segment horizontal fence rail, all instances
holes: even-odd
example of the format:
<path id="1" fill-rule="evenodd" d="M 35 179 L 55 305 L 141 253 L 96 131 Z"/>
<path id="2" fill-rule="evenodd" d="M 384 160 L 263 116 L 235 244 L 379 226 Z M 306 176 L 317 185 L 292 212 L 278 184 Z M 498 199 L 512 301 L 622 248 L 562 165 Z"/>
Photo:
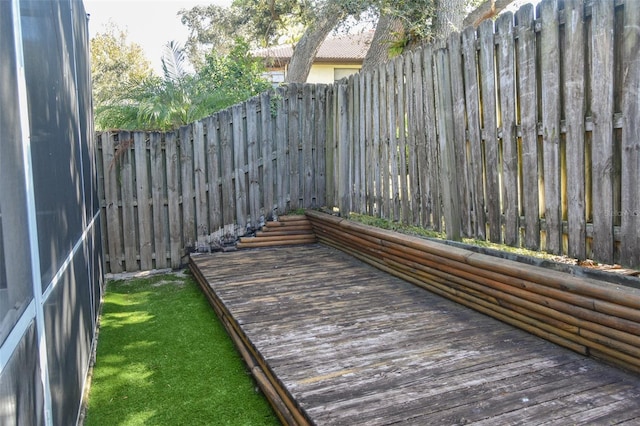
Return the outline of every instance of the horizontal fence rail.
<path id="1" fill-rule="evenodd" d="M 534 9 L 531 5 L 451 36 L 441 45 L 427 45 L 407 53 L 369 73 L 355 75 L 331 85 L 287 85 L 170 133 L 110 132 L 97 135 L 108 272 L 180 265 L 185 252 L 223 244 L 246 234 L 274 215 L 308 207 L 337 207 L 343 214 L 362 213 L 445 232 L 454 241 L 463 236 L 602 262 L 640 267 L 640 31 L 640 1 L 543 1 Z"/>
<path id="2" fill-rule="evenodd" d="M 640 265 L 640 108 L 637 97 L 640 92 L 640 1 L 558 1 L 546 0 L 535 9 L 528 4 L 515 13 L 504 13 L 494 22 L 490 20 L 451 36 L 441 48 L 426 46 L 399 57 L 370 74 L 353 76 L 334 85 L 332 139 L 327 146 L 328 202 L 344 212 L 352 211 L 446 231 L 448 238 L 470 237 L 609 263 L 617 262 L 636 267 Z"/>
<path id="3" fill-rule="evenodd" d="M 251 232 L 273 216 L 297 209 L 325 205 L 324 150 L 326 135 L 326 85 L 291 85 L 266 93 L 172 132 L 106 132 L 98 135 L 97 139 L 101 193 L 107 269 L 111 272 L 143 270 L 180 266 L 186 252 L 198 249 L 211 249 Z"/>

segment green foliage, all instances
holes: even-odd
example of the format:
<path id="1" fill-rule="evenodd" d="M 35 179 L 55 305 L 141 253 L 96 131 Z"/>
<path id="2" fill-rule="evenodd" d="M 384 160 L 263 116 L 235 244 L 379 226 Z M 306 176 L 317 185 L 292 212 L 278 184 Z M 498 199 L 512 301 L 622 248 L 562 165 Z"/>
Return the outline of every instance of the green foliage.
<path id="1" fill-rule="evenodd" d="M 173 42 L 166 46 L 162 61 L 164 77 L 150 76 L 138 82 L 134 82 L 113 96 L 106 102 L 96 105 L 96 127 L 101 130 L 110 129 L 139 130 L 156 130 L 167 131 L 192 122 L 212 114 L 217 111 L 247 99 L 270 88 L 269 84 L 262 76 L 264 69 L 261 61 L 250 56 L 247 44 L 241 40 L 236 40 L 228 55 L 223 55 L 212 52 L 206 56 L 205 62 L 197 74 L 188 73 L 186 67 L 187 59 L 182 49 Z"/>
<path id="2" fill-rule="evenodd" d="M 274 425 L 280 424 L 264 397 L 254 391 L 254 385 L 226 332 L 197 286 L 191 278 L 163 275 L 151 278 L 109 283 L 102 312 L 97 355 L 89 397 L 86 425 L 177 425 L 181 424 Z"/>
<path id="3" fill-rule="evenodd" d="M 127 42 L 127 33 L 111 21 L 105 31 L 96 35 L 90 40 L 91 54 L 91 69 L 94 103 L 101 105 L 109 101 L 113 94 L 122 92 L 132 85 L 150 77 L 153 73 L 149 62 L 145 57 L 142 49 L 138 44 Z"/>

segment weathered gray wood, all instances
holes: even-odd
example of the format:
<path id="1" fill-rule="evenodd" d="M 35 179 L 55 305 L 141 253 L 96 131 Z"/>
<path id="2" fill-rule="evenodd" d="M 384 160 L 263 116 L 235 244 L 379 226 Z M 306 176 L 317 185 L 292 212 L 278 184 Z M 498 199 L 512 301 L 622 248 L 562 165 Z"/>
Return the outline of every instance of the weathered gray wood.
<path id="1" fill-rule="evenodd" d="M 118 149 L 119 160 L 121 165 L 120 170 L 120 174 L 122 198 L 122 218 L 125 270 L 138 270 L 139 266 L 137 260 L 139 252 L 137 243 L 134 196 L 133 192 L 134 188 L 134 153 L 132 152 L 133 142 L 132 136 L 130 132 L 120 132 L 118 135 L 119 145 Z"/>
<path id="2" fill-rule="evenodd" d="M 410 201 L 408 193 L 407 144 L 406 115 L 406 105 L 407 105 L 405 93 L 405 73 L 403 57 L 399 57 L 394 60 L 396 80 L 396 96 L 397 104 L 396 117 L 398 140 L 397 138 L 398 150 L 398 166 L 399 198 L 397 201 L 398 206 L 397 208 L 403 222 L 408 224 L 412 222 Z"/>
<path id="3" fill-rule="evenodd" d="M 372 74 L 372 126 L 372 159 L 371 164 L 374 182 L 373 183 L 374 215 L 378 217 L 382 216 L 381 177 L 381 167 L 380 163 L 381 155 L 381 138 L 380 85 L 380 73 L 377 68 Z"/>
<path id="4" fill-rule="evenodd" d="M 116 162 L 114 154 L 116 149 L 113 135 L 109 132 L 105 132 L 101 134 L 102 144 L 102 152 L 104 180 L 105 206 L 105 216 L 107 232 L 105 235 L 108 241 L 109 268 L 107 272 L 117 273 L 122 272 L 122 249 L 121 224 L 119 211 L 118 184 L 118 172 L 119 166 Z"/>
<path id="5" fill-rule="evenodd" d="M 381 182 L 380 186 L 381 212 L 381 217 L 387 219 L 392 218 L 392 210 L 390 200 L 392 196 L 390 189 L 390 181 L 389 154 L 390 146 L 389 135 L 390 131 L 388 121 L 388 89 L 388 75 L 386 66 L 381 66 L 379 72 L 379 92 L 380 136 L 380 178 Z"/>
<path id="6" fill-rule="evenodd" d="M 169 236 L 167 229 L 168 222 L 167 211 L 165 204 L 165 179 L 166 163 L 163 154 L 161 135 L 158 131 L 149 133 L 150 157 L 151 189 L 152 204 L 153 230 L 154 240 L 155 268 L 162 269 L 167 267 L 167 251 Z"/>
<path id="7" fill-rule="evenodd" d="M 387 65 L 386 73 L 387 77 L 387 116 L 388 138 L 389 142 L 388 147 L 388 165 L 390 176 L 390 182 L 385 182 L 385 184 L 390 185 L 390 202 L 391 214 L 390 219 L 396 221 L 400 221 L 400 204 L 398 158 L 398 127 L 396 85 L 396 77 L 394 61 L 390 61 Z"/>
<path id="8" fill-rule="evenodd" d="M 301 148 L 302 168 L 303 178 L 302 207 L 317 207 L 316 202 L 316 193 L 313 154 L 315 144 L 313 128 L 316 124 L 314 104 L 313 100 L 315 96 L 315 86 L 306 83 L 303 87 L 303 98 L 301 116 L 304 118 L 301 120 L 302 128 Z"/>
<path id="9" fill-rule="evenodd" d="M 149 200 L 151 192 L 148 169 L 146 133 L 142 132 L 135 132 L 133 135 L 134 142 L 135 162 L 135 172 L 137 211 L 137 224 L 139 243 L 140 269 L 145 270 L 149 270 L 153 268 L 153 260 L 152 221 L 151 206 Z"/>
<path id="10" fill-rule="evenodd" d="M 249 181 L 249 208 L 250 226 L 254 228 L 258 226 L 261 213 L 260 191 L 259 164 L 258 128 L 257 105 L 259 101 L 259 97 L 253 97 L 246 102 L 246 121 L 247 133 L 246 137 L 247 161 L 247 173 Z"/>
<path id="11" fill-rule="evenodd" d="M 196 239 L 198 243 L 206 244 L 210 232 L 209 227 L 208 202 L 207 192 L 208 186 L 206 168 L 206 151 L 204 129 L 204 125 L 203 121 L 198 121 L 193 124 L 193 149 L 194 155 L 193 159 L 194 181 L 195 209 Z"/>
<path id="12" fill-rule="evenodd" d="M 561 190 L 560 163 L 560 84 L 558 6 L 556 0 L 545 0 L 539 5 L 541 12 L 540 55 L 541 59 L 541 87 L 543 87 L 541 99 L 542 103 L 542 127 L 544 191 L 546 234 L 546 250 L 551 253 L 558 254 L 562 253 Z"/>
<path id="13" fill-rule="evenodd" d="M 273 165 L 274 155 L 273 128 L 275 107 L 270 103 L 277 101 L 277 97 L 272 98 L 273 92 L 268 91 L 260 94 L 260 127 L 261 125 L 260 141 L 262 164 L 262 203 L 264 211 L 265 219 L 271 218 L 274 206 L 274 186 Z"/>
<path id="14" fill-rule="evenodd" d="M 338 186 L 338 207 L 342 215 L 348 214 L 351 203 L 350 197 L 351 193 L 350 186 L 350 157 L 348 113 L 349 106 L 348 87 L 346 84 L 337 83 L 334 87 L 337 89 L 338 119 L 338 150 L 337 154 L 338 162 L 338 174 L 337 178 Z"/>
<path id="15" fill-rule="evenodd" d="M 289 208 L 292 210 L 299 208 L 301 183 L 300 168 L 300 149 L 301 145 L 300 132 L 300 111 L 299 92 L 302 88 L 296 84 L 288 84 L 288 122 L 289 180 L 290 189 L 289 194 Z"/>
<path id="16" fill-rule="evenodd" d="M 179 178 L 181 169 L 180 166 L 180 152 L 175 132 L 165 134 L 166 170 L 167 187 L 169 238 L 170 267 L 174 269 L 180 267 L 184 245 L 182 229 L 182 221 L 180 211 L 180 193 Z"/>
<path id="17" fill-rule="evenodd" d="M 593 119 L 592 142 L 592 198 L 593 232 L 592 251 L 595 258 L 603 262 L 613 263 L 613 217 L 614 213 L 613 194 L 613 101 L 614 54 L 613 35 L 614 4 L 606 0 L 600 0 L 592 2 L 592 22 L 590 47 L 591 55 L 591 85 L 593 97 L 590 105 Z"/>
<path id="18" fill-rule="evenodd" d="M 417 152 L 417 134 L 423 130 L 418 128 L 418 118 L 416 114 L 415 87 L 415 82 L 416 76 L 414 66 L 414 54 L 405 54 L 405 96 L 406 106 L 407 139 L 408 155 L 407 159 L 408 165 L 408 184 L 408 198 L 407 202 L 409 210 L 410 219 L 409 223 L 415 226 L 420 226 L 419 186 L 418 157 Z"/>
<path id="19" fill-rule="evenodd" d="M 315 180 L 317 195 L 317 206 L 326 206 L 326 165 L 325 160 L 326 156 L 327 134 L 328 125 L 326 112 L 327 98 L 327 86 L 323 84 L 319 84 L 316 88 L 315 108 L 316 118 L 315 141 L 316 142 L 315 161 Z"/>
<path id="20" fill-rule="evenodd" d="M 442 195 L 446 235 L 447 239 L 457 241 L 461 239 L 460 228 L 460 204 L 458 190 L 458 176 L 456 172 L 454 138 L 453 105 L 451 86 L 451 76 L 448 51 L 440 48 L 436 54 L 436 74 L 438 89 L 438 95 L 436 101 L 436 109 L 438 120 L 438 127 L 440 154 L 440 168 L 443 180 Z"/>
<path id="21" fill-rule="evenodd" d="M 377 178 L 373 166 L 374 162 L 373 143 L 373 103 L 373 72 L 368 72 L 363 76 L 364 88 L 364 105 L 363 109 L 364 119 L 365 157 L 364 156 L 366 165 L 364 170 L 365 176 L 365 182 L 366 214 L 374 216 L 376 211 L 375 206 L 375 181 Z"/>
<path id="22" fill-rule="evenodd" d="M 219 123 L 219 113 L 209 117 L 204 120 L 207 128 L 206 137 L 206 150 L 207 172 L 209 207 L 209 227 L 210 233 L 215 235 L 216 239 L 222 237 L 220 231 L 224 225 L 222 216 L 221 193 L 221 165 L 220 161 L 221 153 L 221 148 L 220 139 L 218 131 Z"/>
<path id="23" fill-rule="evenodd" d="M 276 206 L 278 214 L 283 214 L 286 212 L 288 192 L 288 140 L 287 117 L 287 98 L 289 93 L 286 87 L 284 88 L 279 88 L 277 92 L 279 97 L 276 104 L 276 127 L 275 132 L 276 154 L 277 163 L 276 164 L 276 197 L 277 201 Z"/>
<path id="24" fill-rule="evenodd" d="M 624 266 L 640 268 L 640 197 L 637 192 L 640 187 L 640 34 L 640 2 L 626 1 L 625 6 L 624 36 L 622 50 L 622 73 L 623 77 L 622 104 L 623 126 L 622 130 L 621 195 L 621 248 L 620 261 Z"/>
<path id="25" fill-rule="evenodd" d="M 451 92 L 452 104 L 452 128 L 453 134 L 449 136 L 449 141 L 453 146 L 455 172 L 457 179 L 457 199 L 459 204 L 457 208 L 460 215 L 460 231 L 462 236 L 468 237 L 475 236 L 472 229 L 471 208 L 469 193 L 469 170 L 466 156 L 467 150 L 464 84 L 462 58 L 461 35 L 455 32 L 447 39 L 447 48 L 449 52 Z"/>
<path id="26" fill-rule="evenodd" d="M 429 180 L 428 155 L 426 140 L 426 130 L 425 125 L 427 118 L 426 118 L 424 98 L 423 55 L 423 49 L 419 48 L 414 51 L 413 57 L 414 89 L 416 138 L 417 172 L 419 188 L 416 188 L 418 192 L 417 201 L 419 205 L 419 221 L 420 225 L 426 227 L 430 223 L 429 212 L 427 204 L 429 200 L 428 194 Z"/>
<path id="27" fill-rule="evenodd" d="M 465 85 L 465 101 L 469 147 L 469 191 L 471 200 L 469 204 L 472 233 L 479 239 L 485 239 L 486 231 L 485 202 L 483 168 L 483 144 L 480 123 L 480 104 L 477 55 L 475 46 L 476 40 L 476 32 L 473 28 L 469 27 L 464 30 L 462 37 L 463 63 L 463 73 Z"/>
<path id="28" fill-rule="evenodd" d="M 358 136 L 359 154 L 358 159 L 359 163 L 358 167 L 359 171 L 359 178 L 360 182 L 359 189 L 360 194 L 359 207 L 361 213 L 365 214 L 367 211 L 367 201 L 366 197 L 367 193 L 366 178 L 366 127 L 366 110 L 365 99 L 366 95 L 365 80 L 364 76 L 360 74 L 356 74 L 354 77 L 354 82 L 357 82 L 359 98 L 358 103 L 358 122 L 359 126 L 358 131 Z"/>
<path id="29" fill-rule="evenodd" d="M 246 234 L 247 216 L 247 201 L 248 191 L 247 172 L 246 167 L 247 163 L 246 154 L 246 134 L 244 122 L 244 118 L 246 114 L 244 104 L 237 104 L 232 107 L 233 163 L 235 168 L 234 173 L 235 199 L 235 212 L 236 230 L 237 236 L 242 236 Z"/>
<path id="30" fill-rule="evenodd" d="M 436 231 L 441 231 L 442 227 L 441 200 L 440 193 L 440 176 L 438 154 L 438 141 L 436 135 L 436 129 L 437 123 L 435 109 L 435 75 L 433 69 L 433 51 L 431 46 L 426 46 L 423 53 L 424 96 L 424 104 L 426 139 L 428 169 L 429 175 L 426 190 L 427 216 L 429 219 L 427 225 L 432 227 Z"/>
<path id="31" fill-rule="evenodd" d="M 222 212 L 223 218 L 222 222 L 224 235 L 227 238 L 236 236 L 236 231 L 235 227 L 236 223 L 235 215 L 236 209 L 236 201 L 234 193 L 234 187 L 235 173 L 234 168 L 228 166 L 234 165 L 233 148 L 232 123 L 231 124 L 232 114 L 230 108 L 219 112 L 220 139 L 221 157 L 221 164 L 225 166 L 221 168 L 222 200 Z"/>
<path id="32" fill-rule="evenodd" d="M 519 234 L 518 166 L 518 154 L 516 137 L 515 104 L 516 95 L 515 88 L 515 79 L 513 17 L 512 12 L 505 12 L 498 18 L 496 27 L 498 34 L 498 43 L 497 56 L 499 75 L 500 111 L 502 135 L 502 204 L 504 232 L 504 243 L 511 246 L 517 246 Z"/>
<path id="33" fill-rule="evenodd" d="M 586 256 L 585 175 L 585 131 L 584 127 L 585 115 L 584 54 L 583 15 L 584 5 L 582 0 L 567 0 L 565 4 L 565 42 L 564 67 L 565 71 L 564 98 L 564 112 L 566 131 L 567 220 L 568 224 L 568 255 L 583 260 Z"/>
<path id="34" fill-rule="evenodd" d="M 348 80 L 349 106 L 349 128 L 350 164 L 351 186 L 352 190 L 351 197 L 351 204 L 350 211 L 361 213 L 361 193 L 360 156 L 359 131 L 360 127 L 359 122 L 360 113 L 359 115 L 359 94 L 360 90 L 359 83 L 359 75 L 350 75 Z"/>
<path id="35" fill-rule="evenodd" d="M 493 242 L 501 242 L 501 221 L 500 196 L 501 192 L 498 172 L 499 162 L 499 151 L 497 135 L 496 92 L 495 82 L 496 78 L 495 61 L 494 22 L 489 20 L 481 23 L 478 29 L 478 40 L 480 47 L 479 57 L 480 83 L 482 98 L 482 133 L 484 141 L 485 175 L 485 184 L 487 217 L 489 224 L 489 239 Z"/>
<path id="36" fill-rule="evenodd" d="M 179 129 L 180 153 L 181 198 L 182 200 L 182 227 L 184 247 L 194 247 L 197 239 L 197 234 L 195 214 L 195 201 L 194 172 L 192 130 L 193 124 L 187 126 L 183 126 Z"/>
<path id="37" fill-rule="evenodd" d="M 519 98 L 518 102 L 520 123 L 522 159 L 522 205 L 524 213 L 524 247 L 532 249 L 538 249 L 540 245 L 540 220 L 538 155 L 537 110 L 538 101 L 537 90 L 536 45 L 536 35 L 534 29 L 534 10 L 532 5 L 525 5 L 516 12 L 517 32 L 517 82 Z"/>

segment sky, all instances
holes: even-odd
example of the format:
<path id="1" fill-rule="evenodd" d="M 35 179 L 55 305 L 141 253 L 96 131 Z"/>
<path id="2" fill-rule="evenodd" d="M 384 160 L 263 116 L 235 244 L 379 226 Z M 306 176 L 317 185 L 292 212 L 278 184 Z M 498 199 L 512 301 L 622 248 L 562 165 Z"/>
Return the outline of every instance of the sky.
<path id="1" fill-rule="evenodd" d="M 177 14 L 180 9 L 189 9 L 197 5 L 217 4 L 223 6 L 228 6 L 232 0 L 84 0 L 85 9 L 90 16 L 89 23 L 90 37 L 105 30 L 105 26 L 110 19 L 122 29 L 128 31 L 128 41 L 138 43 L 143 49 L 154 70 L 161 75 L 161 58 L 163 46 L 170 41 L 175 40 L 184 45 L 188 35 L 187 27 L 182 24 Z"/>

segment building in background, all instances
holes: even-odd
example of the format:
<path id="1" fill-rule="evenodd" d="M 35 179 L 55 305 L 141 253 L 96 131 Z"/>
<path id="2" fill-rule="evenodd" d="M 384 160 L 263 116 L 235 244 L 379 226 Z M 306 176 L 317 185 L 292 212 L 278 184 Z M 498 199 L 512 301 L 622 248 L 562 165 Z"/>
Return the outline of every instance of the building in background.
<path id="1" fill-rule="evenodd" d="M 328 37 L 322 44 L 315 58 L 306 83 L 322 83 L 329 84 L 356 73 L 361 67 L 373 37 L 373 31 L 367 31 L 357 34 L 350 34 L 338 37 Z M 274 85 L 284 82 L 287 71 L 287 67 L 293 53 L 293 46 L 289 44 L 252 51 L 253 56 L 264 58 L 267 69 L 267 76 Z"/>
<path id="2" fill-rule="evenodd" d="M 93 344 L 103 284 L 99 205 L 96 190 L 87 16 L 81 0 L 1 0 L 0 5 L 0 425 L 72 425 L 77 422 Z"/>

